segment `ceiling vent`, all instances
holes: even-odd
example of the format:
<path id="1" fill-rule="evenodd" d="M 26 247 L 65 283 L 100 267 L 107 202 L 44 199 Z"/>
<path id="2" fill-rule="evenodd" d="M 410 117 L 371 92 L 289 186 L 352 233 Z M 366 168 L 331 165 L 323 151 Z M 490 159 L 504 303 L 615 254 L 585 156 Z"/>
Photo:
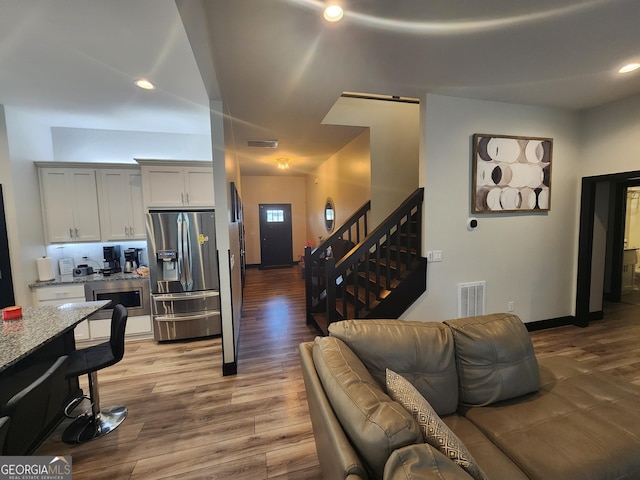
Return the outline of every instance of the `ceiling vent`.
<path id="1" fill-rule="evenodd" d="M 249 147 L 268 148 L 277 148 L 278 146 L 278 140 L 250 140 L 246 143 Z"/>

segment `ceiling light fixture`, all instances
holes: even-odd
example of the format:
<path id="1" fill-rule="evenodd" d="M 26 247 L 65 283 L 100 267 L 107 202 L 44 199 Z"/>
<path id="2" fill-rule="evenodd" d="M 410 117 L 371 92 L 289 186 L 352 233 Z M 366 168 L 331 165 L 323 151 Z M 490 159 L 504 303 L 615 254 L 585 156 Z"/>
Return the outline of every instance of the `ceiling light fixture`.
<path id="1" fill-rule="evenodd" d="M 289 160 L 285 158 L 279 158 L 276 160 L 277 164 L 277 168 L 281 170 L 285 170 L 289 169 Z"/>
<path id="2" fill-rule="evenodd" d="M 630 63 L 620 68 L 618 72 L 622 74 L 632 72 L 640 68 L 640 63 Z"/>
<path id="3" fill-rule="evenodd" d="M 152 90 L 156 88 L 154 84 L 148 80 L 144 78 L 142 78 L 137 80 L 133 83 L 139 87 L 146 90 Z"/>
<path id="4" fill-rule="evenodd" d="M 324 10 L 323 15 L 325 19 L 330 22 L 336 22 L 343 18 L 344 12 L 343 8 L 339 4 L 331 3 L 326 6 Z"/>

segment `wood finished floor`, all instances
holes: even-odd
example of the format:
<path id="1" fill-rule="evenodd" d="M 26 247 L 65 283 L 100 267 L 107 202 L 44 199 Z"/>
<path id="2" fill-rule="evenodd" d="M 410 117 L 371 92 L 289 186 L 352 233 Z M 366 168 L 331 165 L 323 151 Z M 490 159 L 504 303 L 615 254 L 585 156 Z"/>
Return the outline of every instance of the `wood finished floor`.
<path id="1" fill-rule="evenodd" d="M 128 341 L 124 359 L 116 365 L 103 370 L 99 373 L 101 405 L 125 404 L 129 410 L 129 418 L 115 431 L 101 439 L 79 446 L 68 446 L 61 441 L 61 432 L 68 422 L 64 422 L 34 454 L 39 455 L 72 455 L 74 479 L 205 479 L 320 479 L 320 475 L 297 350 L 299 342 L 313 339 L 316 332 L 305 324 L 304 287 L 299 268 L 279 270 L 247 270 L 237 376 L 221 376 L 221 340 L 213 339 L 159 345 L 150 340 Z M 606 319 L 593 323 L 589 328 L 564 327 L 531 333 L 537 355 L 567 355 L 640 385 L 640 307 L 626 304 L 607 305 Z M 81 379 L 82 386 L 86 389 L 85 379 Z"/>

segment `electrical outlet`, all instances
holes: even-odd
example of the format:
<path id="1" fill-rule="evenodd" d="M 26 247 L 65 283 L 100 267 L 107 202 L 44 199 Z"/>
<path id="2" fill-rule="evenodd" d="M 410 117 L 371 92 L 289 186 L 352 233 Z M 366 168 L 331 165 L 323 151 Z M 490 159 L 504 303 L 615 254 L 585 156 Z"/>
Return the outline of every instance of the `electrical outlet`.
<path id="1" fill-rule="evenodd" d="M 515 308 L 515 304 L 514 301 L 509 301 L 508 304 L 508 310 L 509 312 L 513 312 Z"/>

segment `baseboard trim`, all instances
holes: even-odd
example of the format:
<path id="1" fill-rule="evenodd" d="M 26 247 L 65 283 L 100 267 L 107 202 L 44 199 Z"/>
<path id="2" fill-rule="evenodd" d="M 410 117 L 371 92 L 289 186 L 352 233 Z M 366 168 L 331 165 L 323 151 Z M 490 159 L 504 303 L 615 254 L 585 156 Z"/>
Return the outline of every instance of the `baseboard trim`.
<path id="1" fill-rule="evenodd" d="M 604 313 L 601 309 L 601 311 L 591 312 L 589 312 L 588 317 L 588 321 L 593 321 L 602 320 L 604 317 Z"/>
<path id="2" fill-rule="evenodd" d="M 237 364 L 234 360 L 234 362 L 228 363 L 223 363 L 223 376 L 236 375 L 237 373 Z"/>
<path id="3" fill-rule="evenodd" d="M 529 332 L 546 329 L 569 325 L 574 325 L 575 320 L 575 316 L 566 316 L 552 319 L 543 320 L 531 322 L 528 322 L 524 324 Z"/>

